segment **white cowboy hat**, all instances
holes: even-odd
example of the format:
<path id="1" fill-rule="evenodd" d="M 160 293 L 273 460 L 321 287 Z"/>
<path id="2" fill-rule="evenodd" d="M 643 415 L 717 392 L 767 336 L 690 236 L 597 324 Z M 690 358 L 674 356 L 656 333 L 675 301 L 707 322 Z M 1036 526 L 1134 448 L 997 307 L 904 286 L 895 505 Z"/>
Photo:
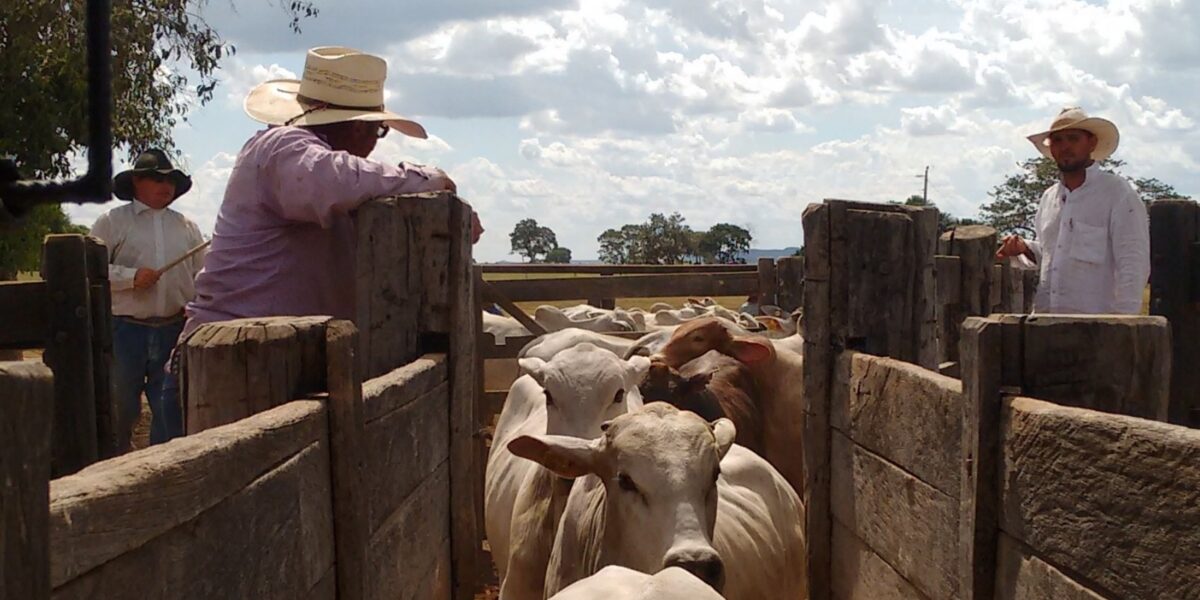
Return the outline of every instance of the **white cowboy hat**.
<path id="1" fill-rule="evenodd" d="M 1091 156 L 1092 160 L 1099 161 L 1109 158 L 1117 149 L 1119 141 L 1119 133 L 1116 125 L 1105 119 L 1094 117 L 1088 117 L 1081 107 L 1070 107 L 1062 109 L 1048 130 L 1027 137 L 1044 156 L 1052 158 L 1049 146 L 1049 136 L 1056 131 L 1072 129 L 1078 129 L 1088 131 L 1097 137 L 1097 145 Z"/>
<path id="2" fill-rule="evenodd" d="M 309 126 L 351 121 L 380 122 L 409 136 L 423 139 L 427 137 L 425 129 L 418 123 L 386 110 L 384 106 L 384 83 L 386 76 L 386 63 L 382 58 L 344 47 L 319 47 L 308 50 L 303 74 L 301 80 L 283 79 L 271 80 L 256 86 L 245 98 L 244 109 L 251 118 L 270 125 L 286 125 Z"/>

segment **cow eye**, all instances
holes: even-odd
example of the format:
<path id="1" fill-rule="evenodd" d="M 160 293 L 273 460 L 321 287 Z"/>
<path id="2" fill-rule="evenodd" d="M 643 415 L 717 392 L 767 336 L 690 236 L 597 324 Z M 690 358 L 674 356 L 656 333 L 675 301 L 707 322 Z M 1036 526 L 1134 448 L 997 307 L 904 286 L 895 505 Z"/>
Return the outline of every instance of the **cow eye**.
<path id="1" fill-rule="evenodd" d="M 621 389 L 614 394 L 613 403 L 621 403 L 624 399 L 625 394 L 625 390 Z"/>
<path id="2" fill-rule="evenodd" d="M 545 390 L 544 395 L 545 393 L 545 398 L 547 406 L 554 406 L 555 404 L 552 394 L 549 390 Z"/>
<path id="3" fill-rule="evenodd" d="M 625 491 L 637 493 L 639 492 L 638 488 L 631 478 L 627 474 L 621 473 L 618 476 L 618 484 L 621 489 Z"/>

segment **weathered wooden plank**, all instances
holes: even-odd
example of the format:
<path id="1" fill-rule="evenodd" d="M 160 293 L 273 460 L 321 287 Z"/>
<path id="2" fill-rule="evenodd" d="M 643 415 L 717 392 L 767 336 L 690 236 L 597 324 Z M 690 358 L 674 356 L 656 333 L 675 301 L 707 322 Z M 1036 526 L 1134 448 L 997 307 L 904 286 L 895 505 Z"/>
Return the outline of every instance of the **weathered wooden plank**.
<path id="1" fill-rule="evenodd" d="M 440 561 L 435 549 L 442 548 L 449 535 L 450 511 L 450 466 L 448 462 L 441 465 L 387 518 L 373 535 L 370 548 L 370 571 L 373 575 L 368 592 L 368 599 L 392 599 L 399 592 L 403 598 L 417 598 L 409 595 L 420 588 L 433 574 Z"/>
<path id="2" fill-rule="evenodd" d="M 517 320 L 528 331 L 534 335 L 542 335 L 546 333 L 546 329 L 512 301 L 501 291 L 485 280 L 479 279 L 475 283 L 480 290 L 485 301 L 496 303 L 513 318 Z M 598 304 L 604 304 L 605 300 L 601 299 Z M 595 301 L 595 297 L 588 300 Z"/>
<path id="3" fill-rule="evenodd" d="M 758 259 L 757 263 L 758 283 L 758 294 L 757 298 L 760 305 L 768 304 L 773 305 L 777 305 L 777 293 L 778 289 L 776 265 L 774 258 L 763 257 Z"/>
<path id="4" fill-rule="evenodd" d="M 51 454 L 50 441 L 54 395 L 53 375 L 42 363 L 30 362 L 0 362 L 0 599 L 46 600 L 50 593 L 49 490 Z"/>
<path id="5" fill-rule="evenodd" d="M 1002 372 L 1002 324 L 994 320 L 978 317 L 969 317 L 963 322 L 960 352 L 962 373 L 961 434 L 958 465 L 960 470 L 958 545 L 960 553 L 958 571 L 960 597 L 964 600 L 991 600 L 994 591 L 995 569 L 995 536 L 999 512 L 997 482 L 999 451 L 1000 391 Z"/>
<path id="6" fill-rule="evenodd" d="M 882 356 L 889 356 L 916 363 L 917 359 L 917 341 L 914 329 L 914 286 L 916 274 L 912 219 L 906 214 L 875 211 L 847 210 L 844 236 L 847 256 L 840 260 L 834 255 L 833 283 L 837 287 L 839 278 L 845 278 L 847 287 L 846 330 L 847 347 Z"/>
<path id="7" fill-rule="evenodd" d="M 1200 205 L 1193 201 L 1183 200 L 1162 200 L 1151 203 L 1149 210 L 1151 255 L 1150 296 L 1150 314 L 1166 317 L 1172 326 L 1172 376 L 1168 420 L 1173 423 L 1200 427 L 1200 370 L 1194 367 L 1200 363 L 1200 307 L 1194 301 L 1200 289 L 1200 282 L 1195 279 L 1193 268 L 1200 258 L 1195 244 L 1200 238 Z"/>
<path id="8" fill-rule="evenodd" d="M 999 264 L 992 264 L 992 268 L 991 284 L 989 288 L 989 309 L 986 314 L 996 312 L 1005 312 L 1003 307 L 1004 295 L 1004 285 L 1006 266 Z"/>
<path id="9" fill-rule="evenodd" d="M 0 282 L 0 315 L 5 315 L 4 327 L 0 331 L 0 348 L 39 348 L 44 346 L 50 336 L 46 309 L 50 305 L 46 281 L 27 281 L 25 282 Z"/>
<path id="10" fill-rule="evenodd" d="M 42 278 L 46 281 L 48 329 L 51 335 L 47 341 L 43 358 L 55 374 L 55 418 L 52 430 L 52 472 L 56 477 L 72 473 L 98 460 L 98 446 L 93 355 L 93 330 L 89 283 L 87 277 L 87 254 L 85 237 L 77 235 L 47 235 L 43 248 Z"/>
<path id="11" fill-rule="evenodd" d="M 777 283 L 776 302 L 778 306 L 786 312 L 790 313 L 803 306 L 804 274 L 804 257 L 800 256 L 780 257 L 776 263 Z"/>
<path id="12" fill-rule="evenodd" d="M 519 353 L 526 345 L 540 337 L 535 335 L 506 337 L 506 344 L 494 344 L 494 338 L 489 334 L 479 335 L 482 359 L 508 359 L 517 358 Z M 604 332 L 604 335 L 626 339 L 637 340 L 649 332 L 643 331 L 635 332 Z"/>
<path id="13" fill-rule="evenodd" d="M 310 444 L 231 496 L 188 521 L 56 587 L 53 597 L 60 600 L 100 598 L 119 600 L 149 600 L 187 598 L 243 598 L 286 599 L 302 597 L 319 584 L 334 562 L 334 545 L 329 480 L 328 448 L 321 441 Z M 140 506 L 142 517 L 153 502 L 143 502 Z"/>
<path id="14" fill-rule="evenodd" d="M 367 424 L 364 443 L 367 460 L 365 487 L 368 531 L 375 532 L 385 518 L 392 513 L 435 468 L 446 461 L 450 455 L 450 435 L 447 409 L 449 386 L 443 383 L 406 406 Z"/>
<path id="15" fill-rule="evenodd" d="M 831 593 L 831 525 L 829 487 L 830 480 L 829 447 L 829 422 L 830 394 L 835 346 L 833 335 L 833 314 L 831 282 L 831 206 L 813 204 L 806 207 L 802 217 L 805 244 L 804 347 L 803 382 L 808 402 L 805 406 L 803 452 L 805 479 L 804 489 L 799 491 L 806 508 L 806 531 L 808 546 L 809 593 L 812 600 L 827 600 Z"/>
<path id="16" fill-rule="evenodd" d="M 1166 420 L 1169 401 L 1171 372 L 1170 331 L 1163 317 L 1115 316 L 1045 316 L 1033 315 L 1022 322 L 1023 358 L 1021 377 L 1022 394 L 1067 405 L 1158 420 Z"/>
<path id="17" fill-rule="evenodd" d="M 994 254 L 997 246 L 996 231 L 991 227 L 980 225 L 958 227 L 942 234 L 939 243 L 939 254 L 960 257 L 958 301 L 944 305 L 939 325 L 941 352 L 939 362 L 958 361 L 960 328 L 962 321 L 969 316 L 983 316 L 992 313 L 993 300 L 992 295 Z"/>
<path id="18" fill-rule="evenodd" d="M 584 300 L 598 297 L 613 298 L 672 296 L 743 296 L 758 293 L 758 274 L 753 272 L 725 272 L 715 273 L 656 275 L 627 275 L 606 277 L 584 278 L 494 281 L 489 284 L 513 302 L 529 301 Z"/>
<path id="19" fill-rule="evenodd" d="M 717 273 L 736 272 L 757 272 L 757 265 L 727 264 L 681 265 L 592 265 L 570 264 L 481 264 L 480 268 L 484 274 L 496 273 L 513 274 L 556 274 L 560 275 L 577 274 L 612 275 L 631 274 Z"/>
<path id="20" fill-rule="evenodd" d="M 1004 402 L 1002 418 L 1002 529 L 1035 550 L 1047 562 L 1068 570 L 1079 582 L 1112 598 L 1200 598 L 1200 493 L 1200 431 L 1134 418 L 1062 406 L 1026 398 L 1015 398 Z"/>
<path id="21" fill-rule="evenodd" d="M 188 341 L 186 349 L 187 407 L 186 429 L 189 435 L 216 426 L 227 424 L 309 394 L 324 391 L 326 386 L 325 329 L 330 317 L 266 317 L 203 324 Z"/>
<path id="22" fill-rule="evenodd" d="M 873 551 L 841 524 L 835 521 L 832 528 L 833 596 L 841 600 L 927 600 L 926 596 L 922 594 Z"/>
<path id="23" fill-rule="evenodd" d="M 937 255 L 935 259 L 937 274 L 936 292 L 939 306 L 942 306 L 959 302 L 961 295 L 961 260 L 958 256 L 944 255 Z"/>
<path id="24" fill-rule="evenodd" d="M 997 600 L 1105 600 L 1102 596 L 1086 588 L 1057 569 L 1028 552 L 1027 548 L 1002 532 L 998 536 L 997 557 L 994 596 Z"/>
<path id="25" fill-rule="evenodd" d="M 366 555 L 369 538 L 366 510 L 369 504 L 363 487 L 366 479 L 367 454 L 362 386 L 359 374 L 357 330 L 350 321 L 335 320 L 328 323 L 326 329 L 326 344 L 328 395 L 328 414 L 334 532 L 337 558 L 336 571 L 337 596 L 344 600 L 361 600 L 365 595 Z"/>
<path id="26" fill-rule="evenodd" d="M 947 495 L 957 497 L 959 493 L 963 398 L 961 382 L 901 361 L 845 351 L 837 360 L 831 415 L 831 425 L 861 446 L 879 455 Z"/>
<path id="27" fill-rule="evenodd" d="M 310 589 L 306 598 L 308 600 L 336 600 L 337 596 L 336 565 L 329 567 L 326 573 L 318 583 Z"/>
<path id="28" fill-rule="evenodd" d="M 54 480 L 50 485 L 51 582 L 56 587 L 191 520 L 244 487 L 282 461 L 327 434 L 324 405 L 318 401 L 296 401 L 235 423 L 99 463 L 74 475 Z"/>
<path id="29" fill-rule="evenodd" d="M 422 396 L 448 379 L 447 355 L 430 353 L 417 359 L 388 373 L 367 381 L 363 383 L 364 413 L 364 420 L 369 423 L 395 410 L 402 408 L 414 400 Z"/>
<path id="30" fill-rule="evenodd" d="M 88 263 L 89 294 L 92 328 L 93 381 L 96 406 L 98 457 L 104 459 L 114 456 L 125 443 L 118 439 L 118 412 L 113 395 L 112 369 L 113 357 L 111 294 L 108 276 L 108 249 L 97 238 L 87 237 L 86 242 L 86 252 Z"/>
<path id="31" fill-rule="evenodd" d="M 913 330 L 917 347 L 913 359 L 917 365 L 930 370 L 936 370 L 938 365 L 937 326 L 937 316 L 940 311 L 937 303 L 936 286 L 937 281 L 935 259 L 938 236 L 937 230 L 939 221 L 937 208 L 927 207 L 911 211 L 914 266 L 915 274 L 913 282 Z"/>
<path id="32" fill-rule="evenodd" d="M 958 500 L 942 493 L 851 441 L 838 431 L 832 433 L 831 458 L 831 506 L 835 518 L 924 594 L 934 600 L 948 600 L 957 597 L 958 521 Z"/>

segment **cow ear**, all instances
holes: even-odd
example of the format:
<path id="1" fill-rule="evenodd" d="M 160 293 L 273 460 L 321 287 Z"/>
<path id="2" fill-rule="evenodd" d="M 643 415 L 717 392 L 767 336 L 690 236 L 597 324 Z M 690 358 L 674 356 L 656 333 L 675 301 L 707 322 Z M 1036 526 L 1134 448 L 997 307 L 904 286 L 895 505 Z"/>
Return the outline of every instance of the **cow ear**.
<path id="1" fill-rule="evenodd" d="M 537 462 L 561 477 L 574 478 L 595 472 L 595 467 L 599 453 L 599 440 L 590 441 L 568 436 L 544 435 L 523 435 L 512 440 L 507 447 L 514 455 Z"/>
<path id="2" fill-rule="evenodd" d="M 651 367 L 651 361 L 649 357 L 637 355 L 626 359 L 626 363 L 624 371 L 624 381 L 626 389 L 638 386 L 645 378 Z"/>
<path id="3" fill-rule="evenodd" d="M 545 370 L 546 362 L 541 359 L 534 357 L 528 357 L 517 360 L 521 371 L 528 374 L 540 385 L 544 388 Z"/>
<path id="4" fill-rule="evenodd" d="M 774 357 L 773 347 L 767 342 L 762 340 L 746 338 L 736 338 L 731 341 L 729 345 L 729 355 L 746 364 L 752 364 L 767 361 Z"/>
<path id="5" fill-rule="evenodd" d="M 714 435 L 716 439 L 718 450 L 718 459 L 722 459 L 726 454 L 734 442 L 736 437 L 736 428 L 732 421 L 726 418 L 719 418 L 711 423 Z"/>

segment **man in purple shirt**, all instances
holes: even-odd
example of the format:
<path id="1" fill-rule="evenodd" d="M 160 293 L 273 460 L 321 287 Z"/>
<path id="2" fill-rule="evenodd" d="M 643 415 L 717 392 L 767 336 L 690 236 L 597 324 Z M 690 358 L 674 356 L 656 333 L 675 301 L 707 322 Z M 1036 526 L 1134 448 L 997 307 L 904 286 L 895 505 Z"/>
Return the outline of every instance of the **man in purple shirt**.
<path id="1" fill-rule="evenodd" d="M 302 80 L 271 80 L 252 89 L 244 104 L 250 117 L 273 126 L 254 135 L 241 150 L 230 176 L 214 230 L 212 246 L 196 282 L 196 299 L 188 305 L 184 338 L 203 323 L 255 316 L 326 315 L 351 320 L 355 306 L 353 274 L 354 225 L 349 213 L 366 200 L 387 195 L 456 189 L 454 183 L 439 169 L 409 165 L 391 166 L 366 159 L 379 139 L 393 128 L 413 137 L 426 138 L 424 128 L 383 108 L 383 86 L 387 67 L 383 59 L 346 48 L 326 47 L 309 50 Z M 477 240 L 482 230 L 473 216 Z"/>

